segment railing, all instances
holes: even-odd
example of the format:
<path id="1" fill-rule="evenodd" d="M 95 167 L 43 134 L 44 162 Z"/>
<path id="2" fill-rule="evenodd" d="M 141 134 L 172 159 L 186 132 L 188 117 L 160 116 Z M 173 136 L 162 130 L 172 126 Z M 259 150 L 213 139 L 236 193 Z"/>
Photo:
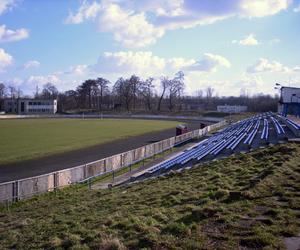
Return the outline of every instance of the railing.
<path id="1" fill-rule="evenodd" d="M 197 139 L 205 135 L 210 131 L 214 130 L 226 125 L 226 121 L 221 121 L 221 122 L 208 126 L 202 129 L 198 129 L 178 136 L 173 137 L 154 143 L 143 146 L 136 149 L 125 152 L 79 166 L 29 178 L 2 183 L 0 185 L 0 203 L 11 202 L 29 198 L 35 195 L 55 190 L 56 189 L 68 186 L 75 183 L 78 183 L 93 177 L 106 174 L 136 163 L 172 148 L 175 146 L 192 139 Z"/>

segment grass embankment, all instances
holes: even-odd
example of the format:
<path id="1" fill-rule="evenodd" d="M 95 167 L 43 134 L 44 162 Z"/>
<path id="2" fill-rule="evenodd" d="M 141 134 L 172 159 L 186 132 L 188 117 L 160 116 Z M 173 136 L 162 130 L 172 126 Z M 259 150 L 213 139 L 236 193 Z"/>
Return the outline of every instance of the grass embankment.
<path id="1" fill-rule="evenodd" d="M 145 120 L 105 119 L 103 120 L 95 119 L 28 119 L 24 120 L 18 119 L 4 120 L 0 121 L 0 164 L 22 161 L 74 150 L 101 144 L 115 140 L 133 136 L 140 135 L 145 133 L 158 131 L 175 127 L 179 122 Z"/>
<path id="2" fill-rule="evenodd" d="M 179 173 L 172 173 L 167 176 L 145 181 L 135 185 L 107 190 L 88 190 L 79 186 L 62 190 L 56 193 L 51 193 L 19 203 L 10 208 L 9 212 L 4 208 L 0 213 L 0 248 L 29 249 L 41 248 L 50 249 L 139 249 L 143 248 L 162 249 L 237 249 L 241 247 L 245 249 L 262 248 L 275 249 L 284 247 L 282 239 L 297 234 L 300 224 L 300 145 L 292 144 L 285 144 L 266 149 L 261 149 L 248 154 L 241 154 L 207 164 Z"/>

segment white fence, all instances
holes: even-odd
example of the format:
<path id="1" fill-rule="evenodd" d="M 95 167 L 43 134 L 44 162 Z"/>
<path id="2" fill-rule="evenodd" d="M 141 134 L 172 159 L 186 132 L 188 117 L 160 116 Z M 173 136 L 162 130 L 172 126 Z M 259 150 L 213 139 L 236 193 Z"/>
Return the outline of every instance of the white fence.
<path id="1" fill-rule="evenodd" d="M 221 127 L 225 125 L 227 121 L 221 121 L 221 122 L 205 127 L 205 128 L 192 131 L 185 134 L 173 137 L 135 149 L 83 165 L 63 170 L 42 175 L 19 180 L 2 183 L 0 185 L 0 203 L 16 201 L 31 197 L 37 194 L 44 193 L 82 181 L 91 177 L 96 176 L 114 171 L 141 161 L 154 155 L 160 153 L 186 141 L 199 138 L 205 135 L 210 131 Z"/>

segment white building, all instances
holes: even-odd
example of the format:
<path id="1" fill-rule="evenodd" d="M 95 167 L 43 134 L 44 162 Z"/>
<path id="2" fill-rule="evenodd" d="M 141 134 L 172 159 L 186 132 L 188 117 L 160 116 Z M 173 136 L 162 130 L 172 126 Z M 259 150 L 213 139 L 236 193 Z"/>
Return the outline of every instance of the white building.
<path id="1" fill-rule="evenodd" d="M 52 100 L 32 99 L 5 99 L 4 102 L 4 110 L 6 113 L 27 114 L 55 114 L 57 111 L 57 100 Z"/>
<path id="2" fill-rule="evenodd" d="M 287 87 L 284 86 L 280 87 L 280 99 L 278 105 L 278 113 L 284 115 L 282 116 L 286 116 L 289 114 L 295 115 L 300 117 L 300 88 L 296 87 Z"/>
<path id="3" fill-rule="evenodd" d="M 237 113 L 246 112 L 247 110 L 247 106 L 235 105 L 221 105 L 223 106 L 219 105 L 221 106 L 217 106 L 217 110 L 218 112 L 229 113 Z"/>

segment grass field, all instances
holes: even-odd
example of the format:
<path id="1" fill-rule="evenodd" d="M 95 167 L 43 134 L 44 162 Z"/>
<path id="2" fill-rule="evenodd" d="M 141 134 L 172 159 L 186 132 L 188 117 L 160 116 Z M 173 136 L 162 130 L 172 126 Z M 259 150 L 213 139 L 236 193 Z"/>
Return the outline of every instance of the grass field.
<path id="1" fill-rule="evenodd" d="M 0 248 L 21 249 L 184 249 L 285 249 L 284 238 L 298 235 L 300 224 L 300 144 L 284 144 L 265 149 L 260 149 L 247 154 L 240 154 L 178 173 L 174 173 L 127 187 L 116 188 L 111 190 L 89 190 L 84 186 L 74 186 L 54 193 L 50 193 L 25 201 L 20 202 L 7 209 L 0 210 Z"/>
<path id="2" fill-rule="evenodd" d="M 152 132 L 171 128 L 175 128 L 178 122 L 166 121 L 141 120 L 109 119 L 100 120 L 92 119 L 27 119 L 25 120 L 16 119 L 12 120 L 0 120 L 0 164 L 15 162 L 23 160 L 27 160 L 69 151 L 95 145 L 106 143 L 114 140 L 143 134 L 148 132 Z"/>

